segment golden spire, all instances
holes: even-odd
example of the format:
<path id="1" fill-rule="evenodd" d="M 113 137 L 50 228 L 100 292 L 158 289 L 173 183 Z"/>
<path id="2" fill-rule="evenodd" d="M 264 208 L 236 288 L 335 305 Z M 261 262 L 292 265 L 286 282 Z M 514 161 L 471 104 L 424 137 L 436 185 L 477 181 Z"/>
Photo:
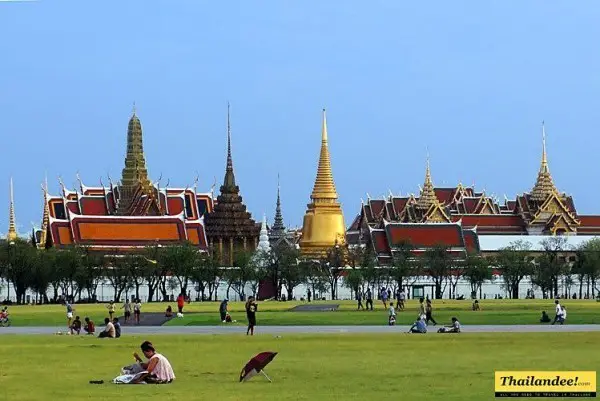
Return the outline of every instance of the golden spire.
<path id="1" fill-rule="evenodd" d="M 437 196 L 436 196 L 434 188 L 431 177 L 430 167 L 429 154 L 427 154 L 426 170 L 425 181 L 422 189 L 416 206 L 421 209 L 428 209 L 433 204 L 438 202 Z"/>
<path id="2" fill-rule="evenodd" d="M 328 140 L 326 114 L 326 110 L 323 108 L 321 141 L 321 147 L 319 160 L 317 174 L 311 197 L 313 201 L 325 200 L 326 199 L 330 201 L 338 198 L 338 196 L 333 179 L 330 160 L 330 156 L 328 148 Z"/>
<path id="3" fill-rule="evenodd" d="M 17 239 L 16 224 L 15 219 L 14 204 L 14 200 L 13 181 L 11 176 L 10 181 L 10 196 L 9 219 L 9 227 L 7 237 L 8 242 L 13 242 Z"/>
<path id="4" fill-rule="evenodd" d="M 311 201 L 304 216 L 300 246 L 302 256 L 306 258 L 320 258 L 326 255 L 332 247 L 345 245 L 345 223 L 341 206 L 337 200 L 338 196 L 333 180 L 328 145 L 326 113 L 323 108 L 321 146 L 317 174 L 311 197 Z"/>
<path id="5" fill-rule="evenodd" d="M 550 194 L 557 191 L 550 173 L 547 159 L 546 146 L 546 138 L 544 121 L 542 124 L 542 156 L 541 163 L 536 182 L 531 192 L 531 199 L 542 203 Z"/>

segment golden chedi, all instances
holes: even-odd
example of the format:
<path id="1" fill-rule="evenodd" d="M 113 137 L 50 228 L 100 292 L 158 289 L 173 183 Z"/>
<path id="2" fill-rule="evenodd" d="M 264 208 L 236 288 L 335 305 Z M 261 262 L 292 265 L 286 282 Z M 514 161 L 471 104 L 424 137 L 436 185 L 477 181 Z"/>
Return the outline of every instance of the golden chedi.
<path id="1" fill-rule="evenodd" d="M 342 210 L 338 200 L 338 196 L 333 179 L 329 154 L 326 115 L 323 109 L 321 148 L 316 179 L 311 196 L 311 202 L 308 206 L 303 222 L 302 235 L 300 242 L 300 248 L 302 256 L 308 258 L 319 258 L 325 256 L 334 245 L 345 246 L 345 225 Z"/>

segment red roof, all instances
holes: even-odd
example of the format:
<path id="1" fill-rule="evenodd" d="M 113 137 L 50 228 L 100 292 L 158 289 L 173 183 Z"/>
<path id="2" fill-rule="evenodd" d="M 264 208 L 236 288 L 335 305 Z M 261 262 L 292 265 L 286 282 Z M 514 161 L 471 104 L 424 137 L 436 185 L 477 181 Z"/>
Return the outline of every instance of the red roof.
<path id="1" fill-rule="evenodd" d="M 86 215 L 107 215 L 106 205 L 106 201 L 104 197 L 98 197 L 82 196 L 80 200 L 81 210 L 81 214 Z"/>
<path id="2" fill-rule="evenodd" d="M 381 230 L 373 230 L 372 233 L 373 243 L 377 254 L 390 254 L 390 248 L 387 239 L 385 231 Z"/>
<path id="3" fill-rule="evenodd" d="M 581 215 L 577 217 L 580 221 L 580 227 L 578 227 L 578 231 L 582 228 L 600 227 L 600 215 Z"/>
<path id="4" fill-rule="evenodd" d="M 448 204 L 451 203 L 457 190 L 456 186 L 455 188 L 434 188 L 434 191 L 436 196 L 440 202 L 444 204 Z"/>
<path id="5" fill-rule="evenodd" d="M 370 200 L 369 202 L 371 209 L 371 211 L 373 218 L 377 218 L 381 213 L 385 205 L 385 201 L 383 200 Z"/>
<path id="6" fill-rule="evenodd" d="M 401 214 L 405 207 L 407 203 L 408 199 L 407 197 L 398 198 L 394 197 L 392 201 L 396 212 L 397 214 Z"/>
<path id="7" fill-rule="evenodd" d="M 484 227 L 509 227 L 520 228 L 525 227 L 525 223 L 521 217 L 517 215 L 505 214 L 500 214 L 496 215 L 472 215 L 452 216 L 458 220 L 462 220 L 462 225 L 465 227 L 473 227 L 477 226 L 478 229 Z"/>
<path id="8" fill-rule="evenodd" d="M 465 247 L 461 226 L 456 224 L 430 223 L 417 224 L 405 223 L 391 223 L 386 226 L 386 230 L 389 243 L 392 246 L 397 245 L 407 240 L 414 248 L 421 248 L 432 247 L 441 244 L 451 247 Z"/>

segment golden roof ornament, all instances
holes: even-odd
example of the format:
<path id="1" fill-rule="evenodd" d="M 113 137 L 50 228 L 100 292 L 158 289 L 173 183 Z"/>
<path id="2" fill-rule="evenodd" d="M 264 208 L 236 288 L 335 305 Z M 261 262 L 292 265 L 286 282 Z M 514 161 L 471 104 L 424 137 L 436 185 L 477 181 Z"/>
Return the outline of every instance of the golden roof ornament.
<path id="1" fill-rule="evenodd" d="M 423 187 L 420 192 L 420 195 L 416 206 L 421 209 L 428 210 L 432 204 L 438 203 L 431 177 L 430 167 L 429 154 L 428 153 L 427 158 L 426 170 L 425 181 Z"/>
<path id="2" fill-rule="evenodd" d="M 546 149 L 546 135 L 544 122 L 542 122 L 542 156 L 540 168 L 536 182 L 531 192 L 531 199 L 538 202 L 543 202 L 551 193 L 558 193 L 549 170 Z"/>

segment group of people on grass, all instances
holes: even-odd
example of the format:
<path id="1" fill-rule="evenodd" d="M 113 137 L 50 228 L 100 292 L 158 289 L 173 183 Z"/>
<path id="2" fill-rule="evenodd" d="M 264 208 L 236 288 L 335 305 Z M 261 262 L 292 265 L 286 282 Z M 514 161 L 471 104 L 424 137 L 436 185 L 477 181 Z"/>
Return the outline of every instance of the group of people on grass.
<path id="1" fill-rule="evenodd" d="M 359 289 L 356 293 L 357 306 L 357 310 L 373 310 L 373 295 L 371 290 L 372 289 L 368 288 L 364 293 Z M 381 287 L 379 290 L 379 298 L 382 302 L 385 309 L 387 309 L 388 299 L 391 305 L 393 305 L 392 296 L 392 292 L 390 288 Z M 404 310 L 406 297 L 406 293 L 403 287 L 397 289 L 395 294 L 396 300 L 396 310 Z M 365 301 L 366 309 L 363 303 L 363 298 Z"/>
<path id="2" fill-rule="evenodd" d="M 432 303 L 430 299 L 420 298 L 419 309 L 419 314 L 415 322 L 409 330 L 410 333 L 427 333 L 427 327 L 430 321 L 435 327 L 437 323 L 433 317 L 432 313 L 433 309 Z M 438 330 L 438 333 L 460 333 L 460 323 L 456 317 L 452 317 L 452 321 L 451 325 L 442 327 Z M 390 302 L 388 313 L 388 324 L 391 326 L 396 324 L 396 309 L 394 306 L 393 302 Z"/>

